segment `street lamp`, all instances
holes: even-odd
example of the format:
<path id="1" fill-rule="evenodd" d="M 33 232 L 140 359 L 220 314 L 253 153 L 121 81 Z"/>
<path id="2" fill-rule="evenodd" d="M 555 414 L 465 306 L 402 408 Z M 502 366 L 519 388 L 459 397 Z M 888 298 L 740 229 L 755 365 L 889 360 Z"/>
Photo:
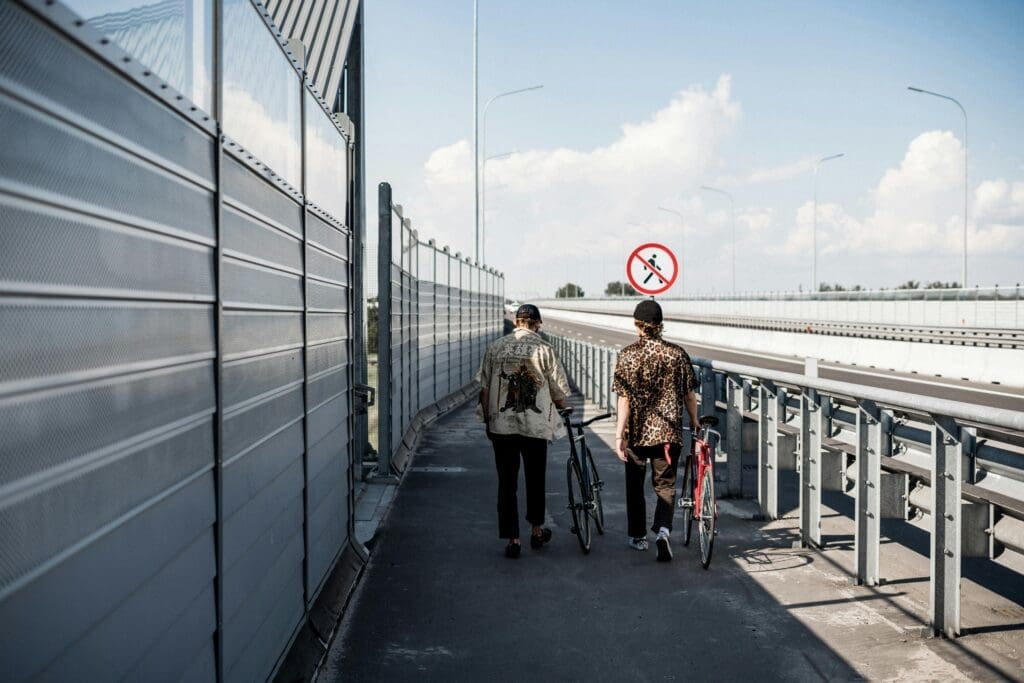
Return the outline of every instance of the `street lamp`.
<path id="1" fill-rule="evenodd" d="M 814 165 L 813 192 L 813 203 L 812 254 L 812 295 L 818 291 L 817 268 L 817 185 L 818 173 L 820 165 L 830 160 L 836 159 L 844 156 L 844 152 L 820 158 Z"/>
<path id="2" fill-rule="evenodd" d="M 486 263 L 486 162 L 493 160 L 508 157 L 517 152 L 517 150 L 508 152 L 490 156 L 483 160 L 481 172 L 482 177 L 481 182 L 480 202 L 481 224 L 480 247 L 480 261 Z"/>
<path id="3" fill-rule="evenodd" d="M 968 120 L 966 110 L 960 102 L 953 97 L 908 85 L 908 90 L 922 94 L 926 94 L 951 101 L 959 107 L 963 115 L 964 121 L 964 213 L 963 236 L 962 264 L 961 287 L 967 288 L 967 244 L 969 188 L 968 183 Z"/>
<path id="4" fill-rule="evenodd" d="M 486 123 L 488 110 L 492 103 L 501 98 L 525 92 L 539 89 L 544 87 L 542 84 L 500 93 L 487 100 L 483 110 L 482 141 L 482 155 L 475 147 L 474 152 L 475 180 L 475 202 L 476 206 L 475 223 L 476 254 L 479 261 L 480 255 L 481 219 L 480 203 L 481 201 L 480 184 L 481 157 L 486 157 L 486 134 L 487 130 Z"/>
<path id="5" fill-rule="evenodd" d="M 680 278 L 679 276 L 680 288 L 680 294 L 685 293 L 685 275 L 686 271 L 683 267 L 683 260 L 685 248 L 685 243 L 684 248 L 680 251 L 679 260 Z M 681 235 L 685 227 L 685 218 L 680 212 L 673 209 L 657 206 L 658 210 L 673 214 L 680 219 Z"/>
<path id="6" fill-rule="evenodd" d="M 713 187 L 702 185 L 700 189 L 723 195 L 728 198 L 731 207 L 732 231 L 732 293 L 735 294 L 736 290 L 736 240 L 735 217 L 735 211 L 734 198 L 729 192 Z"/>
<path id="7" fill-rule="evenodd" d="M 474 184 L 475 190 L 474 199 L 475 237 L 475 255 L 479 261 L 480 254 L 479 247 L 479 203 L 480 199 L 479 192 L 479 109 L 478 82 L 478 0 L 474 0 L 473 5 L 473 97 L 474 169 Z"/>

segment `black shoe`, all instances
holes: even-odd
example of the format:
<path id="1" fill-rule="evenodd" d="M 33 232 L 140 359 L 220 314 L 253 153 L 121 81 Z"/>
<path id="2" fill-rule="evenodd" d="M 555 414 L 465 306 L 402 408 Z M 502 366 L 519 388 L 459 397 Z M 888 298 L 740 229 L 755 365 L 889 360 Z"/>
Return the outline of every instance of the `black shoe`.
<path id="1" fill-rule="evenodd" d="M 512 559 L 517 559 L 520 557 L 521 549 L 521 545 L 517 543 L 510 543 L 505 547 L 505 557 Z"/>
<path id="2" fill-rule="evenodd" d="M 538 549 L 550 541 L 552 537 L 552 531 L 548 528 L 542 528 L 541 535 L 531 535 L 530 543 L 533 549 Z"/>

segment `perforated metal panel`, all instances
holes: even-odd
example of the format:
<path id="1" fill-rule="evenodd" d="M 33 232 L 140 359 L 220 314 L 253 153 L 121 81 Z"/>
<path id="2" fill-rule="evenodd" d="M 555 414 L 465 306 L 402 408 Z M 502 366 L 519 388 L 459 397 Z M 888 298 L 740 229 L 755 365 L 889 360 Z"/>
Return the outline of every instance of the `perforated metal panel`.
<path id="1" fill-rule="evenodd" d="M 392 200 L 390 184 L 382 183 L 380 189 L 378 284 L 381 305 L 378 330 L 381 394 L 388 399 L 382 403 L 378 428 L 379 446 L 389 466 L 416 414 L 436 402 L 463 388 L 472 381 L 487 345 L 501 334 L 503 313 L 500 291 L 501 276 L 490 269 L 470 263 L 429 242 L 422 242 Z"/>
<path id="2" fill-rule="evenodd" d="M 222 145 L 183 104 L 125 69 L 136 67 L 60 5 L 24 0 L 0 3 L 0 118 L 5 138 L 0 150 L 0 412 L 0 669 L 3 680 L 263 680 L 274 673 L 352 532 L 352 236 L 344 215 L 331 217 L 283 185 L 227 140 Z M 348 178 L 318 177 L 319 187 L 338 192 L 330 206 L 345 213 L 350 190 Z M 340 33 L 321 52 L 326 65 L 340 58 L 333 51 L 346 39 Z M 347 9 L 341 8 L 330 32 L 343 30 Z M 341 151 L 348 141 L 336 130 Z"/>
<path id="3" fill-rule="evenodd" d="M 21 7 L 8 1 L 0 6 L 0 111 L 5 141 L 0 153 L 0 346 L 0 620 L 5 626 L 0 645 L 0 667 L 6 680 L 100 680 L 160 670 L 162 676 L 179 676 L 212 642 L 215 607 L 214 485 L 216 397 L 214 140 Z"/>

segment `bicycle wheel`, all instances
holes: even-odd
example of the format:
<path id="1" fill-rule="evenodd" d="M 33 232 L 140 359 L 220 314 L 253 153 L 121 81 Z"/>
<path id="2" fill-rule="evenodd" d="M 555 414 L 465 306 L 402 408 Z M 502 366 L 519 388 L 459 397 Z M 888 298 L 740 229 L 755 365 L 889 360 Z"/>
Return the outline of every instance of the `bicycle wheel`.
<path id="1" fill-rule="evenodd" d="M 603 506 L 601 498 L 601 491 L 603 487 L 603 481 L 600 479 L 592 453 L 588 446 L 586 448 L 586 465 L 589 470 L 589 476 L 592 493 L 592 505 L 589 511 L 595 523 L 596 530 L 603 535 L 604 531 L 604 519 Z"/>
<path id="2" fill-rule="evenodd" d="M 701 562 L 704 569 L 708 568 L 711 560 L 715 531 L 715 521 L 716 505 L 713 487 L 713 475 L 710 467 L 704 470 L 700 507 L 700 513 L 701 517 L 698 529 L 700 544 Z"/>
<path id="3" fill-rule="evenodd" d="M 694 465 L 692 455 L 687 455 L 684 464 L 684 475 L 679 504 L 683 511 L 683 546 L 688 546 L 692 535 L 693 513 L 695 502 L 693 499 L 694 479 L 693 472 Z"/>
<path id="4" fill-rule="evenodd" d="M 573 524 L 572 532 L 576 534 L 581 548 L 585 555 L 589 553 L 591 540 L 590 527 L 590 516 L 585 509 L 585 490 L 581 471 L 577 460 L 570 456 L 567 462 L 567 479 L 569 499 L 569 508 L 571 512 Z"/>

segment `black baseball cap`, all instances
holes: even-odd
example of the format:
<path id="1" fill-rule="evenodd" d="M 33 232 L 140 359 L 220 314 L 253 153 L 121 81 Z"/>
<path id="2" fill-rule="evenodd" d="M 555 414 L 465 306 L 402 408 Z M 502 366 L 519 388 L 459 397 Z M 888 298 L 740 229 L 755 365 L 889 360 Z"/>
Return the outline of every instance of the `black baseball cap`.
<path id="1" fill-rule="evenodd" d="M 661 307 L 655 300 L 645 299 L 638 303 L 635 308 L 633 316 L 635 320 L 645 322 L 657 324 L 663 322 L 663 316 Z"/>
<path id="2" fill-rule="evenodd" d="M 523 304 L 517 309 L 515 318 L 519 319 L 534 320 L 538 322 L 542 322 L 541 315 L 538 307 L 531 304 Z"/>

